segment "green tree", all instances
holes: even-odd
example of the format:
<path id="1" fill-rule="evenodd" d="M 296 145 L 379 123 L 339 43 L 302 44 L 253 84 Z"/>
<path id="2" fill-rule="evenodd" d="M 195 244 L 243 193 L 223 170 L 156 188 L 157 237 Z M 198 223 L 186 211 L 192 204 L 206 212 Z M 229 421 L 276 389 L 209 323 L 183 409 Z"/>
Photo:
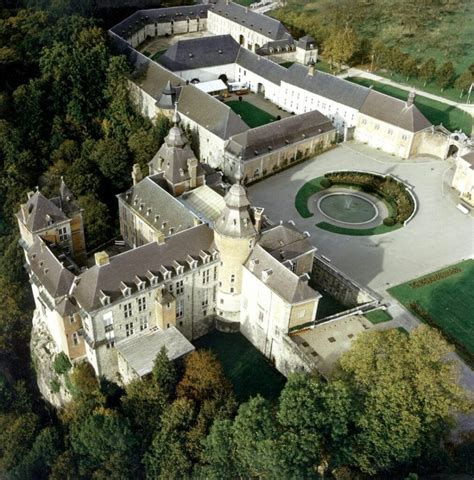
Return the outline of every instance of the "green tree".
<path id="1" fill-rule="evenodd" d="M 354 442 L 356 464 L 361 470 L 370 474 L 386 471 L 437 451 L 450 430 L 454 412 L 467 408 L 465 394 L 457 383 L 457 370 L 454 362 L 445 359 L 452 349 L 437 332 L 425 326 L 421 326 L 408 335 L 396 330 L 366 333 L 358 338 L 351 349 L 342 356 L 339 363 L 346 380 L 351 384 L 360 403 L 355 417 L 357 431 Z"/>
<path id="2" fill-rule="evenodd" d="M 333 63 L 337 64 L 339 70 L 341 70 L 342 65 L 347 63 L 356 52 L 359 42 L 356 32 L 350 27 L 346 26 L 345 28 L 334 30 L 328 37 L 323 46 L 324 55 Z"/>
<path id="3" fill-rule="evenodd" d="M 460 97 L 461 99 L 464 93 L 464 92 L 468 91 L 471 86 L 474 82 L 474 73 L 469 70 L 469 69 L 464 72 L 457 78 L 455 83 L 455 87 L 460 90 Z"/>
<path id="4" fill-rule="evenodd" d="M 436 80 L 437 84 L 441 87 L 441 91 L 444 91 L 448 87 L 452 85 L 454 79 L 455 73 L 453 62 L 449 61 L 442 64 L 439 68 L 436 73 Z"/>
<path id="5" fill-rule="evenodd" d="M 418 60 L 413 57 L 409 55 L 407 55 L 401 67 L 401 72 L 406 78 L 408 80 L 413 77 L 416 77 L 418 73 Z"/>
<path id="6" fill-rule="evenodd" d="M 429 58 L 421 65 L 418 76 L 424 83 L 424 87 L 428 83 L 432 81 L 435 76 L 436 72 L 436 68 L 437 68 L 435 59 L 431 58 Z"/>
<path id="7" fill-rule="evenodd" d="M 169 398 L 174 394 L 177 382 L 177 373 L 175 365 L 172 361 L 169 360 L 166 347 L 162 347 L 156 357 L 154 363 L 152 373 L 153 381 L 164 394 Z"/>
<path id="8" fill-rule="evenodd" d="M 78 204 L 84 209 L 83 218 L 87 243 L 89 248 L 93 248 L 103 244 L 112 238 L 114 232 L 113 225 L 113 221 L 108 207 L 103 203 L 94 195 L 85 195 L 78 198 Z"/>

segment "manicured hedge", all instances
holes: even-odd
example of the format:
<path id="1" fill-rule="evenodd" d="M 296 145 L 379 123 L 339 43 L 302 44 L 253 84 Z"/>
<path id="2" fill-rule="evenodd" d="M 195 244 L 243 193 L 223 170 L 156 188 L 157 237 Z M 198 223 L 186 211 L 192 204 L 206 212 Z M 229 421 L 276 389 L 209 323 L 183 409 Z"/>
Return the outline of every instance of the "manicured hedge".
<path id="1" fill-rule="evenodd" d="M 392 178 L 370 173 L 350 171 L 348 172 L 341 172 L 329 173 L 325 175 L 333 184 L 358 186 L 368 193 L 376 193 L 389 203 L 394 206 L 395 210 L 393 217 L 396 223 L 403 224 L 412 214 L 415 208 L 412 197 L 408 192 L 403 184 Z"/>

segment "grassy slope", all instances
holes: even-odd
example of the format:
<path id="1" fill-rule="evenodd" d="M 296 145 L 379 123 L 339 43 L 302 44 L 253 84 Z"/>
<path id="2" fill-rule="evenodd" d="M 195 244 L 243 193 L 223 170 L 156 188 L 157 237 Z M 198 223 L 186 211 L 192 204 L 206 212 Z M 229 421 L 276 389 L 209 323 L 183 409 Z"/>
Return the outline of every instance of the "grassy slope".
<path id="1" fill-rule="evenodd" d="M 232 382 L 238 400 L 242 402 L 247 400 L 252 396 L 259 394 L 270 400 L 276 399 L 284 385 L 285 379 L 249 341 L 239 333 L 223 333 L 215 331 L 193 342 L 197 349 L 203 348 L 212 350 L 220 360 L 227 378 Z"/>
<path id="2" fill-rule="evenodd" d="M 436 125 L 441 123 L 450 130 L 462 130 L 467 134 L 471 134 L 472 124 L 472 117 L 467 113 L 455 107 L 418 95 L 415 100 L 416 105 L 429 121 Z M 407 91 L 371 80 L 358 77 L 352 77 L 347 79 L 360 85 L 368 86 L 372 85 L 375 90 L 406 101 L 408 95 Z"/>
<path id="3" fill-rule="evenodd" d="M 419 288 L 412 288 L 409 282 L 399 285 L 388 290 L 390 294 L 402 303 L 408 310 L 410 302 L 416 302 L 429 313 L 434 323 L 441 329 L 466 348 L 474 356 L 474 338 L 473 323 L 474 301 L 474 260 L 468 260 L 455 265 L 463 271 L 449 277 Z"/>
<path id="4" fill-rule="evenodd" d="M 241 116 L 242 120 L 250 127 L 253 128 L 264 125 L 276 120 L 276 118 L 270 114 L 247 102 L 243 101 L 229 101 L 225 103 L 236 113 Z"/>

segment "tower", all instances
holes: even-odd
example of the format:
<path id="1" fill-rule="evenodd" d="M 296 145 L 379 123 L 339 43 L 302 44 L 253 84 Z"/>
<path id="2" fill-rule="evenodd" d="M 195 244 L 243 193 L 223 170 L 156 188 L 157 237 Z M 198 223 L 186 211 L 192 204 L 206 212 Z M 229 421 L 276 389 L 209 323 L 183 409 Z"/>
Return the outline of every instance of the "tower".
<path id="1" fill-rule="evenodd" d="M 220 253 L 221 264 L 218 269 L 218 286 L 216 300 L 216 309 L 217 315 L 226 322 L 240 322 L 240 302 L 242 282 L 242 267 L 254 247 L 258 234 L 253 222 L 251 210 L 245 187 L 240 183 L 241 175 L 237 173 L 238 182 L 231 187 L 225 197 L 226 206 L 216 220 L 214 226 L 215 233 L 214 237 L 216 245 Z"/>

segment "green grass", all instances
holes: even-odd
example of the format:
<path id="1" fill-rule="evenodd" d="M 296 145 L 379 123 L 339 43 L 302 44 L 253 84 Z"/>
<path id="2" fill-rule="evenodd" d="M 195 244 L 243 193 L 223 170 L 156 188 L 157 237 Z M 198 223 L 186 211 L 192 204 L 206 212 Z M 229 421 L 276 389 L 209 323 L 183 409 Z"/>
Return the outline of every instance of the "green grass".
<path id="1" fill-rule="evenodd" d="M 153 54 L 150 58 L 154 61 L 158 61 L 161 56 L 168 50 L 166 49 L 158 51 L 157 52 Z"/>
<path id="2" fill-rule="evenodd" d="M 387 226 L 382 224 L 375 227 L 363 229 L 354 228 L 350 228 L 339 226 L 326 222 L 321 222 L 315 225 L 321 229 L 332 233 L 355 236 L 365 236 L 378 235 L 382 234 L 389 233 L 402 227 L 402 224 L 396 224 L 393 226 Z"/>
<path id="3" fill-rule="evenodd" d="M 415 104 L 428 120 L 435 125 L 442 123 L 447 128 L 452 131 L 460 129 L 470 136 L 473 118 L 467 113 L 453 106 L 419 95 L 415 97 Z M 399 99 L 406 100 L 409 92 L 402 89 L 364 78 L 356 77 L 347 78 L 354 83 L 368 87 L 372 85 L 375 90 Z"/>
<path id="4" fill-rule="evenodd" d="M 235 3 L 245 6 L 249 6 L 257 0 L 235 0 Z"/>
<path id="5" fill-rule="evenodd" d="M 332 67 L 330 64 L 319 58 L 315 66 L 315 69 L 323 72 L 335 75 L 339 73 L 341 73 L 345 71 L 344 67 L 341 71 L 338 71 L 336 67 Z"/>
<path id="6" fill-rule="evenodd" d="M 242 402 L 258 394 L 270 400 L 275 400 L 279 395 L 284 385 L 286 380 L 252 344 L 240 333 L 223 333 L 215 331 L 200 338 L 193 342 L 197 349 L 210 349 L 219 359 L 226 375 L 233 385 L 237 399 Z"/>
<path id="7" fill-rule="evenodd" d="M 460 353 L 466 353 L 472 365 L 474 358 L 474 332 L 473 328 L 474 296 L 474 260 L 467 260 L 456 265 L 461 271 L 450 276 L 420 287 L 414 288 L 410 285 L 411 281 L 389 289 L 389 293 L 413 313 L 417 314 L 410 305 L 415 302 L 430 316 L 430 323 L 437 327 L 445 334 L 448 339 L 460 347 Z M 438 271 L 443 272 L 454 266 Z M 425 278 L 433 275 L 431 274 L 420 278 Z"/>
<path id="8" fill-rule="evenodd" d="M 309 218 L 313 216 L 313 213 L 310 212 L 308 208 L 308 201 L 311 196 L 325 189 L 319 183 L 325 178 L 322 176 L 313 179 L 305 183 L 299 190 L 296 195 L 295 200 L 295 207 L 300 215 L 304 218 Z"/>
<path id="9" fill-rule="evenodd" d="M 245 101 L 231 101 L 225 102 L 233 111 L 239 115 L 242 119 L 250 128 L 254 128 L 260 126 L 270 123 L 276 120 L 276 117 L 261 109 Z"/>
<path id="10" fill-rule="evenodd" d="M 383 310 L 375 310 L 364 314 L 364 317 L 368 319 L 372 324 L 377 324 L 385 322 L 392 320 L 392 317 L 387 311 Z"/>

